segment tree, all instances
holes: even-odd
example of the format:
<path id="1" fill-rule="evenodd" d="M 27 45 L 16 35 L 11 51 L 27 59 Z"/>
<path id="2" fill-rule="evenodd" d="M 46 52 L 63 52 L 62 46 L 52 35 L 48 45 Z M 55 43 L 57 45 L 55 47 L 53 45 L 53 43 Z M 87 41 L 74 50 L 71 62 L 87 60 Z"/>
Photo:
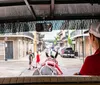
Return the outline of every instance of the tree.
<path id="1" fill-rule="evenodd" d="M 68 38 L 68 44 L 71 45 L 72 45 L 72 41 L 69 35 Z"/>

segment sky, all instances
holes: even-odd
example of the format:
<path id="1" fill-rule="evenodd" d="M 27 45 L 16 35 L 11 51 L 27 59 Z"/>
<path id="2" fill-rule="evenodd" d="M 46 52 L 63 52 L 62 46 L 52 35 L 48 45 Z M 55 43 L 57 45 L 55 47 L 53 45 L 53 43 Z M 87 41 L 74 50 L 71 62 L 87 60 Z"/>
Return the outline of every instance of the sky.
<path id="1" fill-rule="evenodd" d="M 60 30 L 54 30 L 51 32 L 42 32 L 40 33 L 45 35 L 43 39 L 44 40 L 54 40 L 57 35 L 58 32 L 59 34 Z"/>

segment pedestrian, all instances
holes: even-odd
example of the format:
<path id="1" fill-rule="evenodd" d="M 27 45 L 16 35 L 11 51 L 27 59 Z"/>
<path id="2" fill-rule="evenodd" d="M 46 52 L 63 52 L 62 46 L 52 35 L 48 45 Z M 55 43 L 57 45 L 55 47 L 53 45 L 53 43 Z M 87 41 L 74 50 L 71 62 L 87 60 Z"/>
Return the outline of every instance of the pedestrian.
<path id="1" fill-rule="evenodd" d="M 40 56 L 38 51 L 37 50 L 36 61 L 36 69 L 37 67 L 40 63 Z"/>
<path id="2" fill-rule="evenodd" d="M 27 70 L 31 70 L 31 66 L 33 69 L 32 61 L 33 63 L 34 53 L 32 53 L 31 49 L 29 52 L 29 69 Z"/>
<path id="3" fill-rule="evenodd" d="M 89 75 L 96 76 L 100 76 L 100 22 L 96 22 L 96 23 L 91 24 L 89 31 L 89 38 L 91 46 L 94 48 L 95 52 L 93 55 L 86 57 L 85 61 L 80 71 L 80 72 L 73 74 L 76 75 Z"/>

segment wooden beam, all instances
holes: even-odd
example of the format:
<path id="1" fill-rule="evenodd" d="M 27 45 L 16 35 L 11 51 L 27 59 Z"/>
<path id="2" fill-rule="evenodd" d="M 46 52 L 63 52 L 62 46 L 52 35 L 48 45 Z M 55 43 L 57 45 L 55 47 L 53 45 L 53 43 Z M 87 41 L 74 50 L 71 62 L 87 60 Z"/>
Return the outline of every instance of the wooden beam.
<path id="1" fill-rule="evenodd" d="M 99 4 L 100 4 L 100 0 L 55 0 L 55 4 L 78 4 L 85 3 L 89 3 L 94 4 L 92 3 Z M 6 2 L 0 2 L 0 7 L 7 6 L 16 6 L 25 5 L 25 2 L 23 1 L 19 1 L 19 2 L 15 0 L 13 1 L 15 2 L 12 2 L 8 1 L 10 2 L 4 1 Z M 51 0 L 30 0 L 29 4 L 32 5 L 46 4 L 51 4 Z"/>
<path id="2" fill-rule="evenodd" d="M 100 19 L 100 12 L 99 14 L 89 15 L 91 14 L 87 14 L 81 15 L 83 14 L 78 14 L 74 15 L 74 14 L 69 15 L 65 14 L 59 15 L 55 14 L 53 18 L 49 17 L 47 17 L 46 16 L 45 21 L 52 20 L 76 20 L 89 19 Z M 22 17 L 23 16 L 19 17 L 11 17 L 13 18 L 9 17 L 11 18 L 8 17 L 4 18 L 0 18 L 0 23 L 8 23 L 13 22 L 11 23 L 16 22 L 24 22 L 37 21 L 44 21 L 43 17 L 37 16 L 37 18 L 35 21 L 32 16 Z"/>
<path id="3" fill-rule="evenodd" d="M 36 15 L 34 10 L 32 6 L 31 7 L 28 1 L 29 0 L 24 0 L 24 1 L 28 8 L 34 19 L 36 20 Z"/>
<path id="4" fill-rule="evenodd" d="M 51 0 L 50 9 L 50 15 L 52 19 L 54 16 L 55 4 L 55 0 Z"/>

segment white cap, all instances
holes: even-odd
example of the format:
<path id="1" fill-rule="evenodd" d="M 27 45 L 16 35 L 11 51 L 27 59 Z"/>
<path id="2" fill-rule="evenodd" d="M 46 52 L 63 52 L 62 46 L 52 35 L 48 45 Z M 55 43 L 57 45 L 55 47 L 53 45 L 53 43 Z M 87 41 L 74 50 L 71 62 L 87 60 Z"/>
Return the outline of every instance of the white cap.
<path id="1" fill-rule="evenodd" d="M 89 30 L 89 33 L 93 34 L 94 36 L 100 38 L 100 22 L 96 22 L 96 23 L 91 24 L 91 26 Z"/>

